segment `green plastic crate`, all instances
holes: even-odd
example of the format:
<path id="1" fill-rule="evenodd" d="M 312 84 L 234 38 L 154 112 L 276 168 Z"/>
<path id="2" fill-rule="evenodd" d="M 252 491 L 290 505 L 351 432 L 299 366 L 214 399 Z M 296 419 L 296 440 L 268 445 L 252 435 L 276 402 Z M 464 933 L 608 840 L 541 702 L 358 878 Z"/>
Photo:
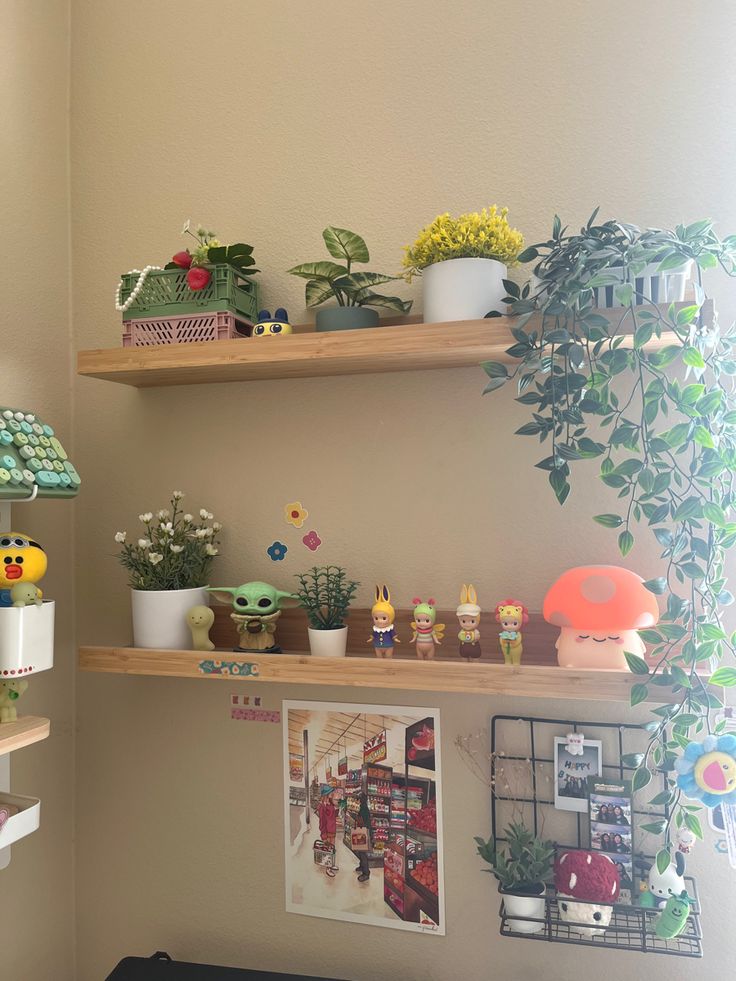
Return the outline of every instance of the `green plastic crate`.
<path id="1" fill-rule="evenodd" d="M 228 311 L 251 324 L 256 322 L 258 310 L 258 292 L 256 283 L 249 277 L 245 277 L 227 264 L 219 264 L 211 268 L 212 278 L 207 287 L 198 291 L 190 290 L 186 280 L 186 270 L 162 270 L 149 272 L 142 288 L 135 301 L 123 314 L 123 321 L 145 318 L 174 316 L 212 311 Z M 121 303 L 125 303 L 138 281 L 138 274 L 127 273 L 122 275 Z"/>

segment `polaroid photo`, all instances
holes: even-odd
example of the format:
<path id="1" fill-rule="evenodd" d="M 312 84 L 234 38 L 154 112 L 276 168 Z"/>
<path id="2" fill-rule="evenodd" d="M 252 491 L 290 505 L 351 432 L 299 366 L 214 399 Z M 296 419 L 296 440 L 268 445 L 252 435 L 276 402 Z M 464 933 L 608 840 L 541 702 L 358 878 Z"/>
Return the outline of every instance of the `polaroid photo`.
<path id="1" fill-rule="evenodd" d="M 588 778 L 600 778 L 602 771 L 602 741 L 583 739 L 570 746 L 566 737 L 555 737 L 554 742 L 555 786 L 555 805 L 557 809 L 584 813 L 588 811 Z"/>

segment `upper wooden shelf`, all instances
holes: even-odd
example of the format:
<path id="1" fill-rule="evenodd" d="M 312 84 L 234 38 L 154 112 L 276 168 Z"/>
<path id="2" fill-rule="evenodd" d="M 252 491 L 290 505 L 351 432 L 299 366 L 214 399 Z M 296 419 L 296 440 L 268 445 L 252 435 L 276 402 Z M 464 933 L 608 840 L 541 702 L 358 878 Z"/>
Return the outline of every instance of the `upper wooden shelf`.
<path id="1" fill-rule="evenodd" d="M 259 682 L 480 694 L 494 694 L 525 697 L 621 701 L 629 702 L 631 688 L 638 677 L 628 672 L 605 670 L 576 670 L 544 665 L 507 666 L 500 663 L 467 663 L 458 659 L 425 661 L 407 658 L 378 659 L 373 656 L 350 656 L 338 659 L 312 657 L 306 654 L 264 655 L 218 651 L 210 653 L 141 649 L 125 647 L 81 647 L 79 653 L 79 665 L 82 670 L 106 673 L 191 678 L 210 678 Z M 236 664 L 237 672 L 218 670 L 217 663 Z M 652 691 L 652 700 L 657 700 L 657 691 Z"/>
<path id="2" fill-rule="evenodd" d="M 48 737 L 50 730 L 50 720 L 45 718 L 32 716 L 21 716 L 14 722 L 8 722 L 0 724 L 0 756 L 24 747 Z"/>
<path id="3" fill-rule="evenodd" d="M 296 327 L 294 334 L 280 337 L 254 338 L 154 346 L 78 351 L 77 374 L 138 387 L 145 387 L 418 370 L 474 366 L 486 360 L 513 361 L 504 351 L 515 342 L 510 329 L 517 318 L 500 317 L 492 319 L 427 324 L 408 317 L 405 322 L 371 329 L 315 333 L 313 327 Z M 622 321 L 624 310 L 599 310 L 616 327 Z M 647 346 L 654 349 L 672 341 L 673 335 L 665 335 L 660 339 L 653 339 Z"/>

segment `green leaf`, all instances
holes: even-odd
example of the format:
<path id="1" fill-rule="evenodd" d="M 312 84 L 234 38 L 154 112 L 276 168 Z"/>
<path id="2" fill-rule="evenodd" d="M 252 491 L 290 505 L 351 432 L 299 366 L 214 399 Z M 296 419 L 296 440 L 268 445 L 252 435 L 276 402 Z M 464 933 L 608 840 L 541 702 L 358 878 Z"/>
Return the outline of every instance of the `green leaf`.
<path id="1" fill-rule="evenodd" d="M 669 803 L 672 796 L 671 790 L 664 790 L 659 793 L 649 800 L 650 805 L 659 806 Z"/>
<path id="2" fill-rule="evenodd" d="M 607 528 L 614 528 L 618 527 L 623 523 L 623 519 L 619 516 L 614 514 L 602 514 L 594 516 L 594 521 Z"/>
<path id="3" fill-rule="evenodd" d="M 708 429 L 702 425 L 697 425 L 693 434 L 693 438 L 698 444 L 707 448 L 714 448 L 714 441 Z"/>
<path id="4" fill-rule="evenodd" d="M 736 668 L 732 667 L 724 666 L 718 668 L 709 679 L 709 683 L 715 685 L 723 687 L 732 687 L 736 686 Z"/>
<path id="5" fill-rule="evenodd" d="M 530 262 L 539 257 L 538 251 L 535 247 L 531 246 L 521 252 L 518 257 L 518 263 L 525 264 Z"/>
<path id="6" fill-rule="evenodd" d="M 621 756 L 621 763 L 625 766 L 636 769 L 641 765 L 644 759 L 644 755 L 641 753 L 626 753 Z"/>
<path id="7" fill-rule="evenodd" d="M 644 586 L 651 592 L 657 595 L 661 595 L 667 590 L 667 581 L 665 577 L 658 577 L 644 582 Z"/>
<path id="8" fill-rule="evenodd" d="M 508 377 L 508 369 L 504 363 L 488 361 L 481 364 L 481 366 L 487 375 L 492 378 L 502 377 L 504 378 Z"/>
<path id="9" fill-rule="evenodd" d="M 363 238 L 353 232 L 333 226 L 329 226 L 323 230 L 323 237 L 329 253 L 335 258 L 364 263 L 369 261 L 369 254 L 367 246 Z"/>
<path id="10" fill-rule="evenodd" d="M 657 852 L 655 861 L 657 870 L 660 875 L 663 875 L 669 867 L 671 861 L 669 848 L 663 848 Z"/>
<path id="11" fill-rule="evenodd" d="M 702 829 L 699 821 L 695 814 L 689 813 L 685 813 L 685 823 L 688 828 L 698 839 L 702 840 L 703 836 Z"/>
<path id="12" fill-rule="evenodd" d="M 342 276 L 334 281 L 334 285 L 343 290 L 357 292 L 373 286 L 396 280 L 398 277 L 388 275 L 369 272 L 353 272 L 349 275 Z"/>
<path id="13" fill-rule="evenodd" d="M 633 286 L 629 283 L 623 283 L 614 289 L 614 293 L 617 301 L 623 308 L 629 305 L 631 301 L 633 293 Z"/>
<path id="14" fill-rule="evenodd" d="M 632 789 L 634 792 L 639 790 L 648 785 L 653 777 L 651 773 L 646 767 L 641 767 L 634 772 L 632 783 Z"/>
<path id="15" fill-rule="evenodd" d="M 629 531 L 625 529 L 618 537 L 618 541 L 619 549 L 623 557 L 626 556 L 633 546 L 634 542 L 633 534 Z"/>
<path id="16" fill-rule="evenodd" d="M 681 503 L 676 510 L 674 516 L 674 521 L 683 521 L 688 519 L 701 517 L 702 511 L 701 501 L 698 497 L 692 496 Z"/>
<path id="17" fill-rule="evenodd" d="M 630 704 L 632 707 L 644 701 L 648 698 L 648 688 L 646 684 L 637 683 L 632 686 L 630 694 Z"/>
<path id="18" fill-rule="evenodd" d="M 308 280 L 317 279 L 329 282 L 347 273 L 346 267 L 337 264 L 329 261 L 319 261 L 306 263 L 296 266 L 288 270 L 288 273 Z"/>
<path id="19" fill-rule="evenodd" d="M 676 322 L 678 326 L 683 326 L 692 322 L 696 317 L 700 308 L 696 303 L 695 305 L 689 305 L 678 310 L 676 316 Z"/>
<path id="20" fill-rule="evenodd" d="M 710 522 L 720 527 L 723 527 L 728 524 L 726 517 L 722 508 L 718 505 L 712 502 L 707 502 L 702 505 L 703 517 L 705 518 Z"/>
<path id="21" fill-rule="evenodd" d="M 506 383 L 507 379 L 499 377 L 491 378 L 482 391 L 483 395 L 487 394 L 500 388 Z"/>
<path id="22" fill-rule="evenodd" d="M 641 830 L 658 835 L 663 833 L 666 827 L 666 821 L 662 819 L 656 821 L 647 823 L 640 825 Z"/>
<path id="23" fill-rule="evenodd" d="M 403 315 L 408 314 L 413 304 L 413 300 L 407 300 L 394 296 L 388 296 L 377 294 L 367 290 L 363 290 L 358 296 L 358 304 L 361 306 L 376 306 L 390 310 Z"/>
<path id="24" fill-rule="evenodd" d="M 705 362 L 700 352 L 694 347 L 690 346 L 685 348 L 683 355 L 683 362 L 690 367 L 699 368 L 705 368 Z"/>
<path id="25" fill-rule="evenodd" d="M 650 673 L 649 668 L 644 659 L 639 656 L 629 652 L 624 652 L 628 667 L 631 672 L 638 675 L 647 675 Z"/>
<path id="26" fill-rule="evenodd" d="M 306 306 L 313 307 L 331 299 L 335 299 L 335 295 L 332 289 L 328 285 L 326 288 L 324 280 L 312 280 L 306 283 L 305 292 Z"/>

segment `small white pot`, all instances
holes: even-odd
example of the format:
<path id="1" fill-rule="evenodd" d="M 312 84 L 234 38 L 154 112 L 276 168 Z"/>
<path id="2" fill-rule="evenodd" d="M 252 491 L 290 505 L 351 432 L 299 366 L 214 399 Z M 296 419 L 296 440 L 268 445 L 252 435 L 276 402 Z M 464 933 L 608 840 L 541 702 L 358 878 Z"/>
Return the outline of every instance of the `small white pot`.
<path id="1" fill-rule="evenodd" d="M 545 900 L 544 895 L 545 887 L 541 885 L 538 897 L 530 895 L 513 895 L 505 892 L 501 892 L 507 917 L 514 916 L 523 917 L 523 919 L 513 919 L 507 918 L 506 922 L 511 931 L 519 933 L 531 934 L 540 932 L 545 929 Z"/>
<path id="2" fill-rule="evenodd" d="M 492 310 L 506 314 L 506 305 L 501 302 L 506 293 L 502 280 L 507 277 L 507 267 L 496 259 L 482 258 L 457 258 L 436 263 L 422 269 L 424 318 L 426 323 L 481 319 Z"/>
<path id="3" fill-rule="evenodd" d="M 348 626 L 327 630 L 308 628 L 309 640 L 311 655 L 321 657 L 345 657 L 346 651 Z"/>
<path id="4" fill-rule="evenodd" d="M 202 587 L 188 589 L 155 591 L 131 590 L 133 626 L 133 646 L 139 648 L 181 650 L 192 650 L 192 636 L 186 621 L 186 613 L 192 606 L 199 605 L 209 606 L 210 594 Z"/>

